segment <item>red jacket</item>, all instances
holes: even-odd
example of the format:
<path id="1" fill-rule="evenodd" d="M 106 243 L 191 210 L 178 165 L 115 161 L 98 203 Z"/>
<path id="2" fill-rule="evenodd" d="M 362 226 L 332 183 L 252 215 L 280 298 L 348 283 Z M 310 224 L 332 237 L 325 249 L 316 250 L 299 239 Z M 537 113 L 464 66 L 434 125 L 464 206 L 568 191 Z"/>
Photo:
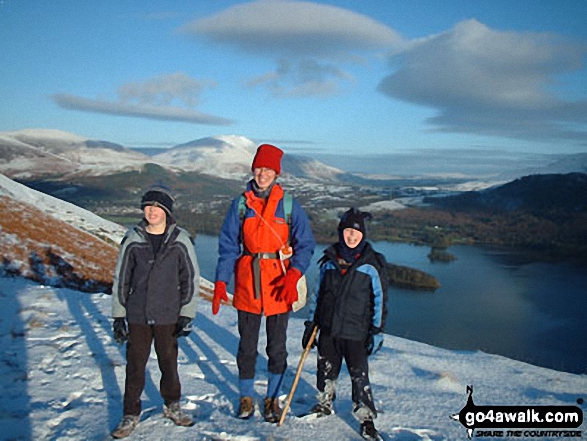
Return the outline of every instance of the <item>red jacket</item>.
<path id="1" fill-rule="evenodd" d="M 285 219 L 282 200 L 284 192 L 280 185 L 275 184 L 267 200 L 256 197 L 249 186 L 245 194 L 247 208 L 242 225 L 242 245 L 238 240 L 241 225 L 235 200 L 224 222 L 219 240 L 219 263 L 217 269 L 216 280 L 228 281 L 234 267 L 235 283 L 233 304 L 236 309 L 258 314 L 263 313 L 267 316 L 288 312 L 292 308 L 284 301 L 278 298 L 279 289 L 275 285 L 284 274 L 281 264 L 277 254 L 288 242 L 289 228 Z M 303 274 L 309 266 L 315 243 L 306 214 L 296 202 L 292 215 L 292 236 L 290 242 L 294 250 L 294 257 L 284 262 L 286 269 L 293 263 Z"/>

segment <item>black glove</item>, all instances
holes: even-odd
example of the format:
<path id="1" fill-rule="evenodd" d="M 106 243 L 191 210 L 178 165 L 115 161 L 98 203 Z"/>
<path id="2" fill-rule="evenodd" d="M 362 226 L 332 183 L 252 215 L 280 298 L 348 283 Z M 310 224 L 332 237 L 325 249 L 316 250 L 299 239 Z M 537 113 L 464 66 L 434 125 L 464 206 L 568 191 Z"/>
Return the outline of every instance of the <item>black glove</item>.
<path id="1" fill-rule="evenodd" d="M 310 321 L 306 321 L 304 322 L 305 328 L 304 333 L 302 339 L 302 348 L 305 349 L 307 347 L 314 329 L 318 326 L 316 322 Z M 310 349 L 311 349 L 316 346 L 316 338 L 315 338 Z"/>
<path id="2" fill-rule="evenodd" d="M 366 351 L 368 356 L 375 354 L 382 346 L 383 342 L 383 334 L 380 328 L 371 327 L 369 334 L 365 343 Z"/>
<path id="3" fill-rule="evenodd" d="M 190 333 L 192 329 L 192 324 L 191 326 L 192 319 L 188 317 L 182 316 L 180 316 L 177 322 L 176 327 L 174 333 L 174 335 L 176 338 L 188 336 Z"/>
<path id="4" fill-rule="evenodd" d="M 119 344 L 123 344 L 124 342 L 128 340 L 128 331 L 125 318 L 115 318 L 113 324 L 113 332 L 114 338 Z"/>

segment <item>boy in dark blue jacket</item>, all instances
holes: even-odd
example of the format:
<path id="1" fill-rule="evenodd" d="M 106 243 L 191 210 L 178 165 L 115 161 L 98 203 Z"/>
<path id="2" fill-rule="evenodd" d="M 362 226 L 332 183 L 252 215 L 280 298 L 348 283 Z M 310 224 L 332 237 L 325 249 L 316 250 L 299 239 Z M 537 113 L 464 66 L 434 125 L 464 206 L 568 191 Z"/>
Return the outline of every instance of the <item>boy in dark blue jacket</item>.
<path id="1" fill-rule="evenodd" d="M 311 412 L 328 415 L 332 413 L 337 379 L 344 359 L 352 381 L 353 414 L 361 424 L 361 435 L 366 439 L 380 439 L 373 422 L 377 415 L 373 399 L 369 378 L 368 357 L 381 348 L 386 317 L 387 279 L 385 258 L 374 250 L 366 238 L 365 220 L 370 219 L 370 214 L 352 208 L 343 214 L 338 227 L 339 241 L 326 249 L 320 261 L 320 283 L 310 313 L 311 320 L 307 321 L 302 344 L 306 347 L 314 327 L 319 327 L 317 374 L 318 402 Z"/>

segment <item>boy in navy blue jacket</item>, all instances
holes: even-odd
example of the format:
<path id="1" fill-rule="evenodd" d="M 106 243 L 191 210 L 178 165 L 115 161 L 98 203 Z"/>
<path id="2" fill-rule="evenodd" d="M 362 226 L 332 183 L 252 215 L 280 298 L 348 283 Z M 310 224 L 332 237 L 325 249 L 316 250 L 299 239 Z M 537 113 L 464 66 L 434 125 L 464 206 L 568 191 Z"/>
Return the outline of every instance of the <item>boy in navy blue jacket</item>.
<path id="1" fill-rule="evenodd" d="M 374 250 L 366 238 L 365 220 L 370 219 L 370 214 L 352 208 L 343 214 L 338 227 L 339 241 L 326 249 L 320 261 L 320 283 L 310 313 L 311 320 L 307 321 L 302 343 L 306 348 L 314 326 L 319 328 L 317 374 L 318 402 L 311 412 L 328 415 L 333 412 L 333 402 L 336 396 L 335 388 L 344 358 L 352 381 L 353 414 L 361 423 L 361 435 L 366 439 L 380 439 L 373 422 L 377 415 L 369 379 L 368 356 L 376 352 L 382 345 L 386 316 L 387 282 L 385 258 Z"/>

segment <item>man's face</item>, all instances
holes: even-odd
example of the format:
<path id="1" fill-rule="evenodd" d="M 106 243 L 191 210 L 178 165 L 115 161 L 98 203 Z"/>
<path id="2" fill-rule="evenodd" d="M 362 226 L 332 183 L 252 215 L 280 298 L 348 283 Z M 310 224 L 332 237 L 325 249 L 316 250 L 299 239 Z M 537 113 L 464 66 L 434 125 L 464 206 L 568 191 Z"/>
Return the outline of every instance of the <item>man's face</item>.
<path id="1" fill-rule="evenodd" d="M 253 171 L 253 176 L 256 183 L 259 189 L 263 191 L 269 188 L 269 187 L 273 182 L 277 176 L 276 172 L 269 168 L 263 167 L 261 168 L 255 168 Z"/>
<path id="2" fill-rule="evenodd" d="M 144 215 L 149 224 L 154 226 L 158 226 L 165 225 L 166 221 L 166 212 L 160 207 L 152 205 L 144 207 Z"/>
<path id="3" fill-rule="evenodd" d="M 346 244 L 349 248 L 353 249 L 357 247 L 361 241 L 363 237 L 363 233 L 355 229 L 351 228 L 345 228 L 343 231 L 343 237 Z"/>

